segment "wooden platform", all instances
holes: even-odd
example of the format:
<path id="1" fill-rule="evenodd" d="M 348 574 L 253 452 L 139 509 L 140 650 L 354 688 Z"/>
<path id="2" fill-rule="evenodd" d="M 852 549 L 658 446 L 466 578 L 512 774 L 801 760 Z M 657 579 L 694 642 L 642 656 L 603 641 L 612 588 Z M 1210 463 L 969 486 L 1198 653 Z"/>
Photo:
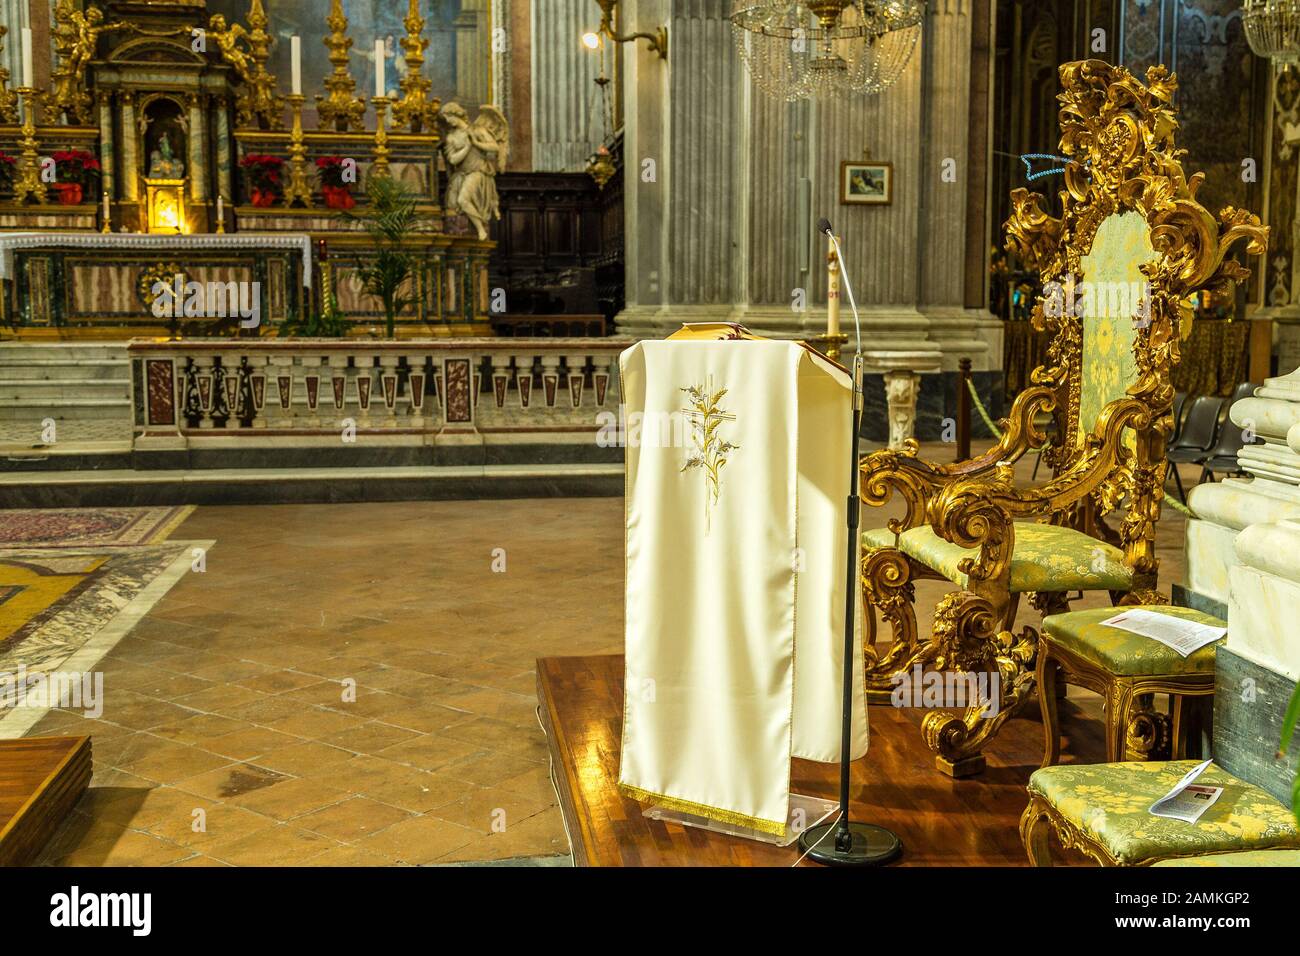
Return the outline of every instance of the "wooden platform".
<path id="1" fill-rule="evenodd" d="M 75 737 L 53 737 L 0 740 L 0 866 L 26 865 L 31 863 L 69 813 L 89 784 L 92 770 L 90 737 Z"/>
<path id="2" fill-rule="evenodd" d="M 638 803 L 617 792 L 622 711 L 623 656 L 541 658 L 537 663 L 538 693 L 562 809 L 578 866 L 792 865 L 800 855 L 796 847 L 783 848 L 649 820 Z M 852 810 L 854 819 L 880 824 L 897 832 L 905 847 L 902 865 L 954 866 L 977 865 L 1028 865 L 1018 834 L 1018 820 L 1027 803 L 1025 784 L 1041 760 L 1043 737 L 1036 706 L 1030 715 L 1009 721 L 986 753 L 989 766 L 980 777 L 954 781 L 934 769 L 933 756 L 921 740 L 920 723 L 925 711 L 877 706 L 870 709 L 870 750 L 852 769 Z M 1062 702 L 1063 754 L 1088 762 L 1104 760 L 1099 698 L 1089 695 Z M 795 760 L 792 770 L 793 790 L 837 800 L 838 766 Z M 1078 863 L 1079 859 L 1062 857 L 1061 863 Z"/>

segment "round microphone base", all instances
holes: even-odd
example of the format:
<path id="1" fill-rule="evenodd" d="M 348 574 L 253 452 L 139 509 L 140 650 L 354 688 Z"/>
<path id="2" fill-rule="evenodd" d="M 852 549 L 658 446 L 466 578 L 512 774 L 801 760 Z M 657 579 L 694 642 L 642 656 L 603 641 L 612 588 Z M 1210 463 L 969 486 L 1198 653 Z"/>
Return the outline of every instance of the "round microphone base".
<path id="1" fill-rule="evenodd" d="M 799 847 L 810 859 L 827 866 L 881 866 L 896 860 L 902 853 L 902 843 L 894 833 L 882 827 L 870 824 L 849 822 L 846 835 L 839 833 L 840 825 L 837 821 L 811 827 L 800 836 Z"/>

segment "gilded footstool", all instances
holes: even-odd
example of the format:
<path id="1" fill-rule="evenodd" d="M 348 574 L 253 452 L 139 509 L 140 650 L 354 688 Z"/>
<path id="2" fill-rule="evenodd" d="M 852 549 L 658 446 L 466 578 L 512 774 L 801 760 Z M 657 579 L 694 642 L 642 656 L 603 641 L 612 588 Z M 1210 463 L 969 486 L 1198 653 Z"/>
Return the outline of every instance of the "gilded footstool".
<path id="1" fill-rule="evenodd" d="M 1155 640 L 1101 623 L 1126 609 L 1113 607 L 1070 612 L 1045 617 L 1037 651 L 1036 673 L 1045 739 L 1043 767 L 1057 764 L 1060 754 L 1057 683 L 1081 685 L 1100 694 L 1103 698 L 1107 760 L 1150 759 L 1167 749 L 1174 760 L 1185 756 L 1187 739 L 1186 698 L 1213 695 L 1214 687 L 1216 642 L 1185 657 Z M 1225 627 L 1225 622 L 1193 609 L 1168 606 L 1149 606 L 1146 610 L 1217 627 Z M 1152 694 L 1170 694 L 1171 714 L 1157 713 L 1148 703 Z"/>
<path id="2" fill-rule="evenodd" d="M 1047 834 L 1054 832 L 1063 847 L 1077 849 L 1104 866 L 1145 866 L 1164 860 L 1245 851 L 1300 849 L 1300 827 L 1289 809 L 1268 792 L 1211 764 L 1196 783 L 1224 787 L 1224 792 L 1195 825 L 1150 815 L 1149 807 L 1168 792 L 1198 761 L 1167 761 L 1052 766 L 1035 771 L 1028 784 L 1030 800 L 1020 822 L 1021 837 L 1032 865 L 1051 866 Z"/>

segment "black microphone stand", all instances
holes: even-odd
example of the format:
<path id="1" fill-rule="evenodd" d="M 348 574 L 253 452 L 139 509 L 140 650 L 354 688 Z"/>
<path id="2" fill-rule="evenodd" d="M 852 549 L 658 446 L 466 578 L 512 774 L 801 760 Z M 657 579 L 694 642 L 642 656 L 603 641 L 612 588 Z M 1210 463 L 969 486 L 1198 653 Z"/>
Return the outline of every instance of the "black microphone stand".
<path id="1" fill-rule="evenodd" d="M 894 833 L 877 825 L 851 822 L 849 806 L 853 696 L 854 689 L 855 618 L 859 538 L 860 507 L 858 446 L 862 413 L 862 369 L 860 353 L 852 365 L 853 409 L 850 448 L 850 481 L 847 502 L 847 525 L 848 529 L 843 667 L 842 734 L 841 739 L 839 812 L 837 820 L 808 828 L 800 835 L 799 846 L 807 856 L 823 865 L 844 866 L 876 866 L 891 862 L 902 854 L 902 843 Z M 822 220 L 826 227 L 823 231 L 833 239 L 842 275 L 845 266 L 827 220 Z M 852 291 L 848 285 L 851 304 Z"/>

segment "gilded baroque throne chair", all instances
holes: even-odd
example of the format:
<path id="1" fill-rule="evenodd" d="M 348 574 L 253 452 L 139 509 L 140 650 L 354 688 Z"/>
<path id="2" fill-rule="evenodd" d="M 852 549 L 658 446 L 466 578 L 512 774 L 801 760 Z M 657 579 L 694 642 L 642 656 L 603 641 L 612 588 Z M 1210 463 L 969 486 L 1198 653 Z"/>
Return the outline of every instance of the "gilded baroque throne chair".
<path id="1" fill-rule="evenodd" d="M 1067 610 L 1072 592 L 1108 591 L 1112 603 L 1161 603 L 1154 540 L 1166 475 L 1165 444 L 1172 427 L 1173 388 L 1169 379 L 1193 317 L 1184 300 L 1200 290 L 1224 291 L 1250 273 L 1227 255 L 1240 240 L 1251 255 L 1264 253 L 1268 234 L 1255 215 L 1229 207 L 1215 217 L 1196 200 L 1203 175 L 1185 177 L 1173 139 L 1178 126 L 1171 104 L 1177 81 L 1161 66 L 1149 68 L 1145 85 L 1122 67 L 1091 59 L 1061 66 L 1061 153 L 1067 158 L 1059 219 L 1049 214 L 1040 195 L 1013 191 L 1007 248 L 1039 271 L 1045 285 L 1031 316 L 1035 328 L 1052 336 L 1046 359 L 1013 403 L 996 445 L 982 456 L 953 465 L 920 459 L 916 443 L 866 456 L 861 465 L 861 495 L 867 505 L 882 506 L 898 493 L 906 514 L 862 535 L 868 697 L 882 703 L 918 666 L 927 671 L 998 675 L 997 708 L 979 700 L 947 703 L 965 712 L 932 710 L 921 728 L 940 770 L 957 777 L 983 770 L 983 746 L 1032 695 L 1038 633 L 1033 627 L 1012 633 L 1022 594 L 1044 615 Z M 916 626 L 914 581 L 930 578 L 957 585 L 935 607 L 931 636 L 922 640 Z M 1047 430 L 1034 420 L 1049 414 L 1057 436 L 1043 454 L 1053 474 L 1045 483 L 1013 483 L 1013 466 L 1022 456 L 1047 444 Z M 891 624 L 892 640 L 877 634 L 877 613 Z"/>

